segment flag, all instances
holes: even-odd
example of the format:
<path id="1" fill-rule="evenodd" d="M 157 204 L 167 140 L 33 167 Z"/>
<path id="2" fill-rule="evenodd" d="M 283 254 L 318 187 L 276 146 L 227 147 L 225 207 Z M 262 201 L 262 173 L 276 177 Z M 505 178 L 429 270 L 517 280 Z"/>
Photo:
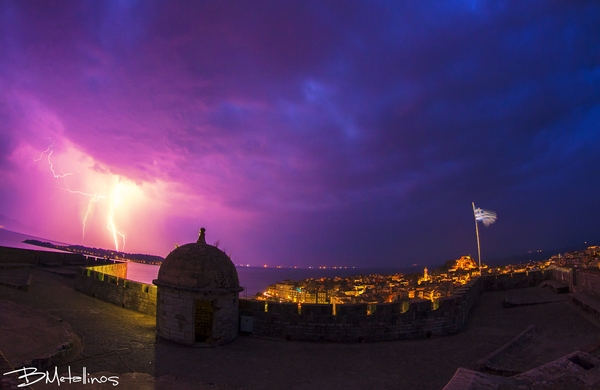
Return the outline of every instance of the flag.
<path id="1" fill-rule="evenodd" d="M 475 219 L 478 221 L 482 221 L 487 228 L 488 226 L 496 221 L 497 217 L 496 213 L 493 211 L 488 210 L 484 210 L 480 208 L 476 208 L 474 212 L 475 214 Z"/>

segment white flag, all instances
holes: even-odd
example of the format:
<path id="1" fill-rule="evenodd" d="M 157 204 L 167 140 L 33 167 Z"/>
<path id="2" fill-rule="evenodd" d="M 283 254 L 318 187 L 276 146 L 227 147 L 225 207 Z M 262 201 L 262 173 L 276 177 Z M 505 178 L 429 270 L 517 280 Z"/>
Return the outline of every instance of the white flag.
<path id="1" fill-rule="evenodd" d="M 493 211 L 488 210 L 484 210 L 480 208 L 476 208 L 474 212 L 475 213 L 475 217 L 477 221 L 482 221 L 487 228 L 488 226 L 496 221 L 497 217 L 496 213 Z"/>

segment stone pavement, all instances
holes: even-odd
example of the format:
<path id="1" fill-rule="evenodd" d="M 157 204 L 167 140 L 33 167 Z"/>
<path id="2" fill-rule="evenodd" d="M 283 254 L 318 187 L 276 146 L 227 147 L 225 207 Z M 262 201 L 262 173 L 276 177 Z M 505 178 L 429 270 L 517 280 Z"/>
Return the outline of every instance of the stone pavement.
<path id="1" fill-rule="evenodd" d="M 72 355 L 59 368 L 59 372 L 83 373 L 83 368 L 97 377 L 105 373 L 118 376 L 124 388 L 173 389 L 316 389 L 442 389 L 460 367 L 471 368 L 481 359 L 505 344 L 530 326 L 535 325 L 545 336 L 543 344 L 535 348 L 538 361 L 548 363 L 575 350 L 600 342 L 598 326 L 568 300 L 503 309 L 505 291 L 484 293 L 465 329 L 456 335 L 428 339 L 354 344 L 298 342 L 243 336 L 233 343 L 217 348 L 195 348 L 155 339 L 155 319 L 84 295 L 73 289 L 73 279 L 32 269 L 0 269 L 0 274 L 12 277 L 32 273 L 33 277 L 29 293 L 0 286 L 0 301 L 7 300 L 57 316 L 70 325 L 80 342 Z M 552 291 L 535 287 L 518 291 L 525 297 L 529 294 L 539 295 L 541 290 L 556 297 Z M 99 387 L 62 384 L 68 389 Z M 52 384 L 45 386 L 34 385 L 34 389 L 57 388 Z M 103 387 L 115 388 L 107 383 Z"/>
<path id="2" fill-rule="evenodd" d="M 600 359 L 590 354 L 580 351 L 575 351 L 556 360 L 514 376 L 507 377 L 488 374 L 466 369 L 461 367 L 443 390 L 594 390 L 600 388 Z"/>
<path id="3" fill-rule="evenodd" d="M 528 290 L 527 294 L 523 294 L 519 289 L 509 290 L 505 291 L 505 299 L 504 306 L 508 308 L 512 307 L 530 305 L 535 305 L 555 302 L 559 302 L 568 300 L 568 296 L 565 294 L 549 293 L 550 289 L 548 288 L 533 288 Z"/>
<path id="4" fill-rule="evenodd" d="M 68 323 L 61 322 L 59 318 L 40 310 L 35 310 L 28 306 L 18 304 L 0 299 L 0 349 L 13 367 L 30 366 L 44 368 L 48 365 L 59 363 L 70 353 L 74 345 L 74 336 Z"/>

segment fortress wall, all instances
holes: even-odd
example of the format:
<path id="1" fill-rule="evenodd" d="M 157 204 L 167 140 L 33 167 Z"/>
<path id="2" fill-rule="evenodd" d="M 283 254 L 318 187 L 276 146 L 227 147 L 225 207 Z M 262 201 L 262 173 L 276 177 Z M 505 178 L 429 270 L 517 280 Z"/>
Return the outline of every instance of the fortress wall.
<path id="1" fill-rule="evenodd" d="M 94 271 L 108 275 L 115 276 L 122 279 L 127 279 L 127 262 L 116 262 L 116 263 L 97 266 L 89 267 L 86 268 Z"/>
<path id="2" fill-rule="evenodd" d="M 81 292 L 131 310 L 150 315 L 156 315 L 157 291 L 156 286 L 133 281 L 125 279 L 127 271 L 127 263 L 116 263 L 114 264 L 85 268 L 79 267 L 75 279 L 75 289 Z"/>
<path id="3" fill-rule="evenodd" d="M 485 278 L 477 277 L 472 279 L 464 285 L 450 297 L 461 309 L 455 314 L 459 316 L 459 324 L 460 328 L 465 326 L 468 318 L 479 299 L 479 297 L 484 291 Z"/>
<path id="4" fill-rule="evenodd" d="M 554 278 L 551 270 L 539 271 L 532 271 L 493 275 L 488 275 L 484 276 L 484 282 L 483 291 L 498 291 L 519 288 L 533 287 L 550 278 Z"/>
<path id="5" fill-rule="evenodd" d="M 251 334 L 297 340 L 351 342 L 394 340 L 423 338 L 457 333 L 466 323 L 467 318 L 483 289 L 483 281 L 478 278 L 469 282 L 451 297 L 441 299 L 438 307 L 435 311 L 431 301 L 421 300 L 409 302 L 382 303 L 373 305 L 365 304 L 337 305 L 335 309 L 329 304 L 302 304 L 269 302 L 240 299 L 240 316 L 251 317 L 253 326 Z M 371 314 L 367 314 L 369 305 L 373 308 Z"/>
<path id="6" fill-rule="evenodd" d="M 75 253 L 69 253 L 46 251 L 33 250 L 29 249 L 15 248 L 0 246 L 0 263 L 26 263 L 38 265 L 42 263 L 54 263 L 77 262 L 83 262 L 87 259 L 83 255 Z"/>
<path id="7" fill-rule="evenodd" d="M 573 288 L 576 284 L 576 280 L 575 275 L 572 268 L 555 266 L 550 267 L 550 271 L 552 274 L 552 279 L 558 281 L 562 282 L 570 286 L 570 291 L 574 291 Z"/>
<path id="8" fill-rule="evenodd" d="M 22 263 L 39 264 L 39 252 L 41 251 L 36 251 L 17 248 L 5 247 L 1 246 L 0 249 L 0 263 Z"/>
<path id="9" fill-rule="evenodd" d="M 280 303 L 240 299 L 239 303 L 240 315 L 252 319 L 252 334 L 301 340 L 326 341 L 372 341 L 422 338 L 457 333 L 466 325 L 469 316 L 483 292 L 535 286 L 552 276 L 565 277 L 571 269 L 551 269 L 547 271 L 535 271 L 497 275 L 490 275 L 473 279 L 456 291 L 453 296 L 440 299 L 435 311 L 431 301 L 420 301 L 373 304 L 349 304 L 345 305 Z M 129 309 L 152 315 L 156 313 L 156 286 L 126 280 L 126 262 L 79 269 L 76 279 L 76 289 L 85 293 Z M 585 275 L 586 283 L 600 287 L 600 275 Z"/>
<path id="10" fill-rule="evenodd" d="M 582 269 L 578 269 L 580 270 L 575 270 L 576 274 L 577 286 L 571 286 L 571 291 L 584 293 L 592 296 L 596 298 L 600 298 L 600 270 Z"/>
<path id="11" fill-rule="evenodd" d="M 495 291 L 536 286 L 553 276 L 553 270 L 494 275 L 474 278 L 459 289 L 450 297 L 440 299 L 437 310 L 433 308 L 432 302 L 423 300 L 419 301 L 372 304 L 333 305 L 282 303 L 240 299 L 240 315 L 252 318 L 253 328 L 251 334 L 300 340 L 321 341 L 373 341 L 411 339 L 453 334 L 459 332 L 465 325 L 481 294 L 486 291 Z M 589 282 L 600 287 L 600 273 L 593 275 L 594 279 Z"/>

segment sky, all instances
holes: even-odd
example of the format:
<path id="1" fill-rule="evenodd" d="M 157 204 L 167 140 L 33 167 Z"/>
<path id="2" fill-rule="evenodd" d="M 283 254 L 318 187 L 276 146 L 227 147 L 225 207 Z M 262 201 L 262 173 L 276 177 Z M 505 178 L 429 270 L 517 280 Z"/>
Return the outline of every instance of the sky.
<path id="1" fill-rule="evenodd" d="M 440 263 L 478 252 L 472 205 L 497 212 L 497 223 L 479 229 L 483 261 L 579 243 L 600 244 L 600 3 L 593 1 L 257 1 L 6 1 L 0 3 L 0 224 L 11 229 L 69 243 L 165 256 L 178 244 L 196 241 L 199 227 L 206 227 L 207 240 L 229 253 L 235 263 L 276 266 L 393 266 Z"/>

